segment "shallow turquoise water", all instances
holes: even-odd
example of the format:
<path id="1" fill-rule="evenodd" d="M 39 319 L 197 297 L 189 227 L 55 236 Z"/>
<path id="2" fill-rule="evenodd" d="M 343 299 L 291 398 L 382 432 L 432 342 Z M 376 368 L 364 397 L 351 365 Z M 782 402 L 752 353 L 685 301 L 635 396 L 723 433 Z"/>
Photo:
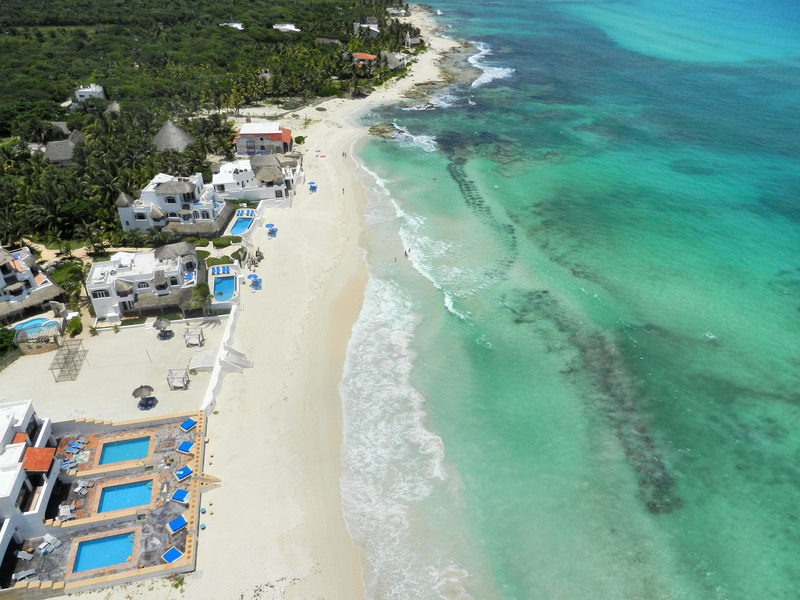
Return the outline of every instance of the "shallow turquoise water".
<path id="1" fill-rule="evenodd" d="M 371 276 L 362 313 L 352 335 L 342 390 L 345 405 L 344 500 L 349 530 L 366 557 L 365 575 L 369 598 L 791 598 L 800 595 L 795 508 L 800 492 L 796 455 L 800 437 L 793 425 L 799 413 L 800 194 L 800 116 L 800 21 L 795 4 L 703 1 L 689 5 L 642 2 L 437 3 L 452 36 L 478 42 L 479 85 L 449 88 L 432 110 L 386 109 L 366 122 L 394 121 L 406 132 L 392 140 L 372 140 L 358 151 L 369 193 L 364 240 Z"/>

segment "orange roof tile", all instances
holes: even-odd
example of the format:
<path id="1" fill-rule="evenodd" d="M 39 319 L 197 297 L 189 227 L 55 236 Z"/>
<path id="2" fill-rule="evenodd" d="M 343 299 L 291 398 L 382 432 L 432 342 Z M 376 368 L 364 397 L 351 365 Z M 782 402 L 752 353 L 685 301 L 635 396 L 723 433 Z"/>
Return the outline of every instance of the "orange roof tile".
<path id="1" fill-rule="evenodd" d="M 285 143 L 291 143 L 291 130 L 287 129 L 281 127 L 282 141 Z"/>
<path id="2" fill-rule="evenodd" d="M 373 60 L 377 58 L 377 57 L 378 56 L 365 53 L 357 52 L 352 54 L 355 59 L 362 60 Z"/>
<path id="3" fill-rule="evenodd" d="M 28 437 L 26 433 L 24 432 L 19 432 L 15 434 L 15 435 L 12 442 L 14 444 L 25 442 L 27 442 Z"/>
<path id="4" fill-rule="evenodd" d="M 34 472 L 44 472 L 48 471 L 52 463 L 56 450 L 55 448 L 42 448 L 28 447 L 23 456 L 22 466 L 24 470 Z"/>

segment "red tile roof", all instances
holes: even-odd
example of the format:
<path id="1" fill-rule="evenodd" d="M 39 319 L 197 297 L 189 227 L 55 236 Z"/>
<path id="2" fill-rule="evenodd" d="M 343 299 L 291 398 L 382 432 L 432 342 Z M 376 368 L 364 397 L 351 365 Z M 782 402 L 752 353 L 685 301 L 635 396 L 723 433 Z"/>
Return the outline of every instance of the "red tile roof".
<path id="1" fill-rule="evenodd" d="M 15 435 L 12 442 L 14 444 L 25 442 L 27 442 L 28 438 L 27 434 L 24 432 L 19 432 L 15 434 Z"/>
<path id="2" fill-rule="evenodd" d="M 283 128 L 281 128 L 282 139 L 283 143 L 287 144 L 291 143 L 291 130 Z"/>
<path id="3" fill-rule="evenodd" d="M 56 450 L 55 448 L 42 448 L 28 447 L 23 456 L 22 466 L 24 470 L 34 472 L 44 472 L 48 471 L 52 463 Z"/>
<path id="4" fill-rule="evenodd" d="M 377 58 L 377 57 L 378 56 L 369 54 L 358 52 L 357 52 L 353 54 L 354 59 L 361 60 L 373 60 Z"/>

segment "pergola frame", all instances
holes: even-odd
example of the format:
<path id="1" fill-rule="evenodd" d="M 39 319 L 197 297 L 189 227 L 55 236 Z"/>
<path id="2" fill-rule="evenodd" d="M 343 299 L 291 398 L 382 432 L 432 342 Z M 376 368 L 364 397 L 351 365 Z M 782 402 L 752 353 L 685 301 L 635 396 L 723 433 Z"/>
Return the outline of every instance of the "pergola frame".
<path id="1" fill-rule="evenodd" d="M 83 347 L 82 340 L 78 339 L 69 339 L 64 341 L 63 345 L 59 348 L 49 368 L 53 373 L 56 382 L 65 381 L 72 381 L 76 380 L 85 359 L 87 352 Z"/>

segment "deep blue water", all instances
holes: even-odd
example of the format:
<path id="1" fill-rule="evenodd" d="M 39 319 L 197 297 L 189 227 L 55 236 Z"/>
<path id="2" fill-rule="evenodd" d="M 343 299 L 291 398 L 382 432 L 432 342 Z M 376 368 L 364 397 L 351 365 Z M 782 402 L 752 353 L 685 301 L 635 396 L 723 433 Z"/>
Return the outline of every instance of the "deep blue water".
<path id="1" fill-rule="evenodd" d="M 130 560 L 134 542 L 134 533 L 125 533 L 86 541 L 79 543 L 73 568 L 74 573 L 120 564 Z"/>
<path id="2" fill-rule="evenodd" d="M 373 139 L 358 151 L 370 197 L 363 240 L 371 273 L 365 303 L 353 333 L 341 389 L 345 401 L 344 504 L 350 532 L 365 555 L 365 577 L 369 598 L 563 598 L 768 599 L 800 597 L 796 508 L 800 499 L 799 435 L 800 395 L 800 8 L 788 2 L 630 0 L 626 2 L 436 2 L 449 36 L 476 43 L 477 82 L 448 88 L 427 111 L 393 106 L 365 117 L 365 122 L 393 121 L 405 132 L 391 140 Z"/>
<path id="3" fill-rule="evenodd" d="M 152 487 L 152 480 L 147 480 L 107 487 L 103 489 L 98 506 L 98 513 L 124 509 L 138 506 L 149 505 L 151 501 Z"/>

